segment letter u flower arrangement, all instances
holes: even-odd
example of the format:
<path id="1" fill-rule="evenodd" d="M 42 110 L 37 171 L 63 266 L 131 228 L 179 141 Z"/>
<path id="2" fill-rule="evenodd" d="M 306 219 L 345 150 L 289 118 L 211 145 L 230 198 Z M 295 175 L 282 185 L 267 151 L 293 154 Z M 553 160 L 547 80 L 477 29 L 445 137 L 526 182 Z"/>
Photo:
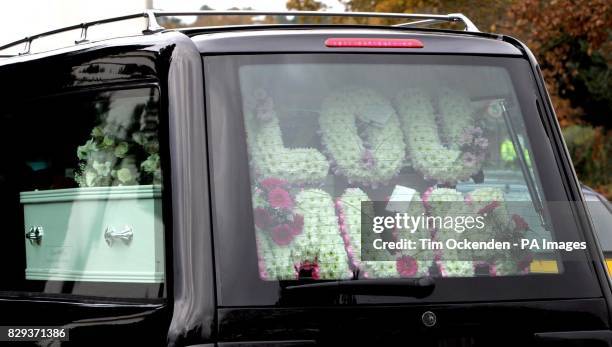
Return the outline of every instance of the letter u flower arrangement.
<path id="1" fill-rule="evenodd" d="M 453 185 L 460 181 L 464 181 L 480 171 L 485 158 L 488 145 L 488 141 L 483 135 L 482 128 L 476 126 L 474 115 L 475 113 L 468 96 L 458 91 L 446 88 L 442 89 L 439 93 L 435 105 L 425 92 L 416 88 L 410 88 L 402 91 L 395 97 L 394 102 L 395 107 L 398 112 L 402 130 L 405 136 L 409 159 L 414 169 L 422 173 L 427 180 L 434 180 L 442 184 Z"/>
<path id="2" fill-rule="evenodd" d="M 520 216 L 509 212 L 501 190 L 494 188 L 483 188 L 477 189 L 465 195 L 454 189 L 432 187 L 424 193 L 422 199 L 428 215 L 433 217 L 458 216 L 482 216 L 484 220 L 484 228 L 480 230 L 474 229 L 459 233 L 454 229 L 445 228 L 444 224 L 438 225 L 432 231 L 432 238 L 445 244 L 450 239 L 465 239 L 470 242 L 487 241 L 494 239 L 501 242 L 506 241 L 517 244 L 529 229 L 527 222 Z M 461 250 L 444 249 L 435 253 L 436 264 L 442 276 L 447 277 L 472 277 L 478 267 L 485 268 L 490 276 L 516 275 L 528 272 L 532 257 L 529 251 L 512 248 L 508 250 L 487 249 Z"/>

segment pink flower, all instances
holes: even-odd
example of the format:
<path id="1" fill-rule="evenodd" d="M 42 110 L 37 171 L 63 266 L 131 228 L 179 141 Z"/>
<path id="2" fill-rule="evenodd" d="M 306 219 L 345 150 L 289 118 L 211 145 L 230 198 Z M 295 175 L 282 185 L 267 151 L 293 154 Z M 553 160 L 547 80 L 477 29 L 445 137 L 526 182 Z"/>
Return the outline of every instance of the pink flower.
<path id="1" fill-rule="evenodd" d="M 271 234 L 272 239 L 277 245 L 281 246 L 285 246 L 291 243 L 294 238 L 294 233 L 293 235 L 292 228 L 287 224 L 282 224 L 277 226 L 272 229 Z"/>
<path id="2" fill-rule="evenodd" d="M 527 222 L 520 216 L 516 214 L 512 214 L 512 219 L 515 224 L 515 230 L 519 230 L 524 231 L 529 229 L 529 226 Z"/>
<path id="3" fill-rule="evenodd" d="M 363 165 L 366 169 L 371 169 L 374 167 L 375 163 L 375 159 L 370 149 L 365 149 L 362 153 L 361 161 Z"/>
<path id="4" fill-rule="evenodd" d="M 402 256 L 396 260 L 396 266 L 397 270 L 401 277 L 414 277 L 418 270 L 418 263 L 413 257 L 409 256 Z"/>
<path id="5" fill-rule="evenodd" d="M 493 201 L 478 211 L 478 215 L 479 214 L 483 215 L 491 212 L 495 209 L 500 206 L 500 203 L 497 201 Z"/>
<path id="6" fill-rule="evenodd" d="M 304 218 L 302 215 L 298 214 L 294 214 L 293 217 L 293 221 L 290 226 L 292 231 L 292 234 L 295 236 L 299 235 L 302 232 L 304 224 Z"/>
<path id="7" fill-rule="evenodd" d="M 256 226 L 260 229 L 264 230 L 269 228 L 272 224 L 272 218 L 270 215 L 265 209 L 261 208 L 257 208 L 253 210 L 254 214 L 254 222 Z"/>
<path id="8" fill-rule="evenodd" d="M 426 209 L 430 208 L 429 200 L 434 190 L 434 186 L 430 187 L 422 194 L 422 202 L 424 206 Z"/>
<path id="9" fill-rule="evenodd" d="M 285 190 L 277 187 L 271 190 L 268 194 L 268 200 L 271 206 L 275 208 L 290 209 L 294 207 L 293 201 L 289 193 Z"/>
<path id="10" fill-rule="evenodd" d="M 266 189 L 268 190 L 279 187 L 280 186 L 284 186 L 287 182 L 283 180 L 278 178 L 271 177 L 265 179 L 261 181 L 261 185 Z"/>
<path id="11" fill-rule="evenodd" d="M 466 197 L 465 195 L 464 202 L 468 205 L 472 205 L 473 201 L 473 199 L 471 195 L 467 195 Z"/>

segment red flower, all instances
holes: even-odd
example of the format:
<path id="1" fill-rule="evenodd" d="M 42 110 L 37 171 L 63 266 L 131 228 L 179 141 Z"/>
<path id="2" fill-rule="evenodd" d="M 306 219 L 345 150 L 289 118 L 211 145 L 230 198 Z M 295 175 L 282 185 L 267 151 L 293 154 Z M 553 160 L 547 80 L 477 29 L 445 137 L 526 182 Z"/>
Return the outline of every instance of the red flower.
<path id="1" fill-rule="evenodd" d="M 271 234 L 272 239 L 277 245 L 281 246 L 285 246 L 291 243 L 294 237 L 293 231 L 291 227 L 287 224 L 282 224 L 273 228 Z"/>
<path id="2" fill-rule="evenodd" d="M 292 234 L 295 236 L 299 235 L 302 232 L 304 224 L 304 218 L 302 215 L 298 214 L 294 214 L 293 217 L 293 221 L 291 224 Z"/>
<path id="3" fill-rule="evenodd" d="M 268 201 L 272 207 L 277 208 L 289 209 L 293 208 L 293 201 L 289 193 L 285 190 L 281 188 L 273 188 L 268 194 Z"/>
<path id="4" fill-rule="evenodd" d="M 529 226 L 527 222 L 520 216 L 516 214 L 512 214 L 512 219 L 515 224 L 515 230 L 519 230 L 524 231 L 529 229 Z"/>
<path id="5" fill-rule="evenodd" d="M 529 267 L 533 260 L 533 256 L 531 253 L 527 253 L 517 264 L 517 268 L 518 266 L 519 271 L 525 271 L 529 269 Z"/>
<path id="6" fill-rule="evenodd" d="M 501 205 L 500 204 L 498 201 L 493 201 L 478 211 L 478 214 L 482 214 L 481 215 L 489 213 Z"/>
<path id="7" fill-rule="evenodd" d="M 396 260 L 396 266 L 397 270 L 401 277 L 413 277 L 416 275 L 418 268 L 418 263 L 413 257 L 409 256 L 402 256 Z"/>
<path id="8" fill-rule="evenodd" d="M 316 280 L 320 278 L 319 271 L 319 266 L 317 262 L 316 261 L 312 262 L 311 262 L 307 260 L 302 263 L 299 266 L 296 270 L 297 270 L 298 274 L 298 278 L 305 278 L 312 279 Z"/>
<path id="9" fill-rule="evenodd" d="M 261 181 L 261 184 L 265 189 L 270 190 L 278 187 L 283 186 L 287 183 L 283 180 L 278 178 L 271 177 L 265 179 Z"/>
<path id="10" fill-rule="evenodd" d="M 253 210 L 254 214 L 254 222 L 256 226 L 260 229 L 264 230 L 269 228 L 272 224 L 272 218 L 268 212 L 265 209 L 261 208 L 257 208 Z"/>

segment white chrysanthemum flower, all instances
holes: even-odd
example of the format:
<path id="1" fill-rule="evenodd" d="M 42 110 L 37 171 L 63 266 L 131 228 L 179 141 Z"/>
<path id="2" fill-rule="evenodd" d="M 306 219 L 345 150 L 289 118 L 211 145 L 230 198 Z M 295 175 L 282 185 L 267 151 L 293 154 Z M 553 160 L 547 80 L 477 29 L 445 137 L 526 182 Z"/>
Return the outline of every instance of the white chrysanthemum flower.
<path id="1" fill-rule="evenodd" d="M 321 116 L 319 120 L 323 143 L 334 160 L 340 172 L 351 181 L 373 184 L 388 180 L 395 176 L 404 163 L 405 151 L 405 145 L 398 118 L 389 102 L 373 90 L 362 88 L 351 88 L 331 94 L 323 103 Z M 368 124 L 371 117 L 383 114 L 384 122 L 373 125 L 369 124 L 360 138 L 356 118 Z M 371 145 L 371 149 L 366 153 L 366 142 Z M 376 110 L 376 115 L 372 115 L 368 110 Z"/>
<path id="2" fill-rule="evenodd" d="M 409 88 L 399 93 L 393 101 L 398 112 L 408 151 L 415 169 L 421 172 L 428 178 L 432 178 L 442 182 L 454 183 L 468 178 L 480 170 L 480 162 L 475 165 L 468 165 L 464 162 L 461 151 L 457 144 L 458 139 L 469 127 L 473 126 L 474 111 L 467 96 L 459 92 L 445 88 L 440 93 L 438 107 L 441 113 L 441 125 L 437 124 L 435 111 L 428 95 L 418 88 Z M 447 146 L 441 145 L 443 137 Z"/>
<path id="3" fill-rule="evenodd" d="M 245 119 L 247 135 L 247 142 L 254 169 L 259 171 L 263 177 L 275 177 L 283 179 L 288 182 L 303 183 L 322 181 L 327 175 L 329 170 L 329 164 L 324 155 L 317 150 L 312 148 L 288 148 L 284 146 L 282 139 L 281 131 L 278 120 L 274 114 L 263 123 L 251 115 L 247 115 Z"/>

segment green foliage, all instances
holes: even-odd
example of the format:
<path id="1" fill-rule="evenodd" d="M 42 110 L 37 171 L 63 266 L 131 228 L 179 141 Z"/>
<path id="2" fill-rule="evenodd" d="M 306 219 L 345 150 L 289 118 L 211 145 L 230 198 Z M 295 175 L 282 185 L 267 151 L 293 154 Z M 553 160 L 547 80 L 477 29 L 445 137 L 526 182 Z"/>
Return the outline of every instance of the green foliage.
<path id="1" fill-rule="evenodd" d="M 579 125 L 574 125 L 568 127 L 563 130 L 565 140 L 576 170 L 582 182 L 591 187 L 595 188 L 610 198 L 612 197 L 612 185 L 610 181 L 610 173 L 612 169 L 612 131 L 606 132 L 601 128 Z"/>

